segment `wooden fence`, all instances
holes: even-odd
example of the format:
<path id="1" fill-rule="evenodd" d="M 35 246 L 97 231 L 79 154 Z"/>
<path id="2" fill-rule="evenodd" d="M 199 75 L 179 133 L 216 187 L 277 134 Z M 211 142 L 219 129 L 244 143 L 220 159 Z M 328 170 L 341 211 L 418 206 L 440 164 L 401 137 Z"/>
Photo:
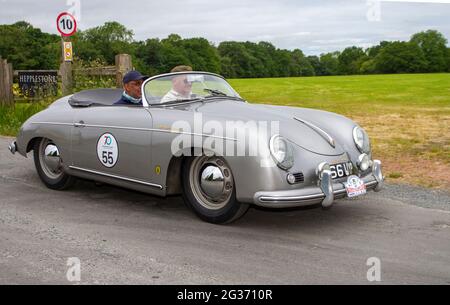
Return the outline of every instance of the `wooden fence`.
<path id="1" fill-rule="evenodd" d="M 13 85 L 13 69 L 12 64 L 7 62 L 7 60 L 0 57 L 0 106 L 11 106 L 14 104 Z"/>
<path id="2" fill-rule="evenodd" d="M 123 88 L 122 79 L 125 74 L 133 69 L 132 64 L 131 56 L 127 54 L 118 54 L 115 58 L 115 65 L 102 67 L 73 70 L 71 62 L 62 63 L 58 71 L 58 76 L 61 82 L 62 95 L 68 95 L 73 93 L 74 83 L 74 74 L 89 76 L 106 76 L 115 77 L 116 88 Z M 14 77 L 18 77 L 19 72 L 27 72 L 25 71 L 13 70 L 12 64 L 3 59 L 0 58 L 0 105 L 5 105 L 9 106 L 14 105 L 15 99 L 18 103 L 20 99 L 14 97 L 13 88 Z M 32 72 L 55 72 L 52 70 L 36 70 Z M 30 99 L 21 99 L 27 101 Z"/>

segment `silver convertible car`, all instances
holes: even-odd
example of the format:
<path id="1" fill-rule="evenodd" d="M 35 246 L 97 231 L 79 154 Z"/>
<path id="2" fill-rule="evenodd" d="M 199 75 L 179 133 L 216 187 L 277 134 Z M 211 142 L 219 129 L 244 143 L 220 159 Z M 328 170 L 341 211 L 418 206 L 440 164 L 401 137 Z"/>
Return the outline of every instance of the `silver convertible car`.
<path id="1" fill-rule="evenodd" d="M 288 208 L 313 205 L 329 208 L 336 199 L 360 196 L 371 190 L 380 191 L 384 180 L 380 161 L 372 159 L 370 142 L 366 132 L 352 120 L 337 114 L 312 109 L 247 103 L 220 75 L 203 72 L 181 72 L 155 76 L 146 80 L 142 86 L 142 105 L 113 105 L 121 96 L 122 91 L 117 89 L 88 90 L 59 99 L 46 109 L 27 120 L 21 128 L 16 140 L 9 145 L 10 152 L 25 155 L 33 150 L 36 169 L 43 183 L 51 189 L 62 190 L 73 184 L 77 177 L 119 186 L 159 196 L 182 195 L 187 205 L 203 220 L 213 223 L 230 223 L 245 214 L 251 204 L 268 208 Z"/>

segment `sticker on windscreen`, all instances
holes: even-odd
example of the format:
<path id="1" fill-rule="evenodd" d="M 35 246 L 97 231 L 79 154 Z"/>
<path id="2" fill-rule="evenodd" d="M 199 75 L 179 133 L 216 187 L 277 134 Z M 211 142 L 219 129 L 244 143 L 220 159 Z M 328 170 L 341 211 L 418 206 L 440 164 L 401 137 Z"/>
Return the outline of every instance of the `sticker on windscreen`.
<path id="1" fill-rule="evenodd" d="M 117 162 L 119 155 L 118 144 L 114 136 L 109 133 L 104 133 L 99 139 L 97 145 L 97 155 L 99 160 L 103 166 L 110 168 L 114 167 Z"/>

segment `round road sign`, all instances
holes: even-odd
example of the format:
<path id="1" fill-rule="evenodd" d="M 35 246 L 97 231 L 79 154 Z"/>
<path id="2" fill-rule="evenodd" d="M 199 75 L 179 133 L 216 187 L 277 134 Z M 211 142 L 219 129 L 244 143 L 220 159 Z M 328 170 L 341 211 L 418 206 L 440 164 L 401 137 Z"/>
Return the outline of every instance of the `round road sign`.
<path id="1" fill-rule="evenodd" d="M 57 28 L 61 35 L 64 36 L 69 36 L 73 35 L 76 31 L 77 29 L 77 25 L 76 20 L 72 14 L 65 12 L 62 13 L 57 16 Z"/>

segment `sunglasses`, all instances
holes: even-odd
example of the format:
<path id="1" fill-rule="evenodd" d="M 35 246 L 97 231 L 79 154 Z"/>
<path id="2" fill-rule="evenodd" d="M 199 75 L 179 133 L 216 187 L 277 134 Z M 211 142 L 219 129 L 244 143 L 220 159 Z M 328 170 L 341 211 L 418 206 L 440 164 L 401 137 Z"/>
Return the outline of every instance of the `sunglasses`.
<path id="1" fill-rule="evenodd" d="M 132 82 L 128 82 L 132 85 L 137 86 L 141 86 L 143 83 L 143 81 L 130 81 Z"/>

